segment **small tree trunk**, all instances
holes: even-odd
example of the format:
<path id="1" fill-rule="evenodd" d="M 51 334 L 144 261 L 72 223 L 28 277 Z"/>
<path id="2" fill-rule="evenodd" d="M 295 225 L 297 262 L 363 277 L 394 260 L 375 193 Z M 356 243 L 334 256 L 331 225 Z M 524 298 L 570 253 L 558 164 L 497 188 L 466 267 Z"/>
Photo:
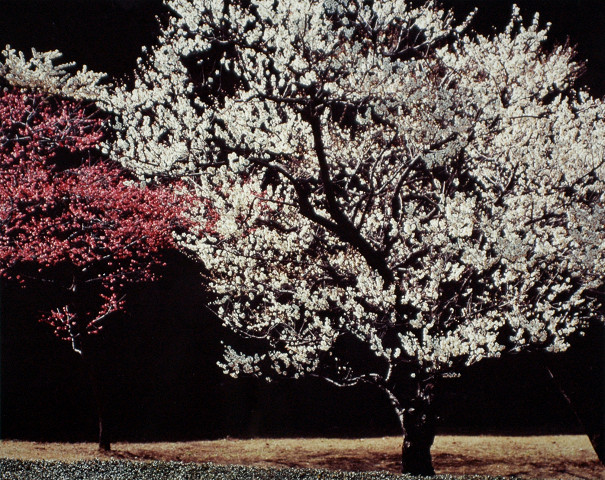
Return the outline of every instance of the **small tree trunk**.
<path id="1" fill-rule="evenodd" d="M 99 415 L 99 450 L 107 452 L 111 450 L 110 437 L 104 424 L 105 424 L 104 416 L 101 412 Z"/>
<path id="2" fill-rule="evenodd" d="M 105 398 L 105 392 L 103 387 L 99 380 L 97 369 L 97 363 L 90 351 L 91 349 L 88 345 L 86 348 L 82 348 L 82 357 L 87 368 L 92 385 L 95 404 L 97 409 L 99 434 L 98 438 L 99 444 L 99 450 L 107 452 L 111 450 L 111 444 L 109 430 L 106 419 Z"/>
<path id="3" fill-rule="evenodd" d="M 105 412 L 106 398 L 105 390 L 99 379 L 98 366 L 98 355 L 95 347 L 92 343 L 86 330 L 85 315 L 80 314 L 86 310 L 81 303 L 78 276 L 74 273 L 71 287 L 69 289 L 71 293 L 71 301 L 69 304 L 69 309 L 72 313 L 72 317 L 70 320 L 70 334 L 72 341 L 72 347 L 75 352 L 79 353 L 88 372 L 92 386 L 94 399 L 97 410 L 98 417 L 99 437 L 99 451 L 110 451 L 111 447 L 109 431 L 107 425 Z"/>
<path id="4" fill-rule="evenodd" d="M 580 392 L 577 379 L 571 379 L 569 373 L 567 376 L 559 370 L 555 375 L 554 366 L 545 366 L 546 370 L 578 421 L 583 427 L 601 463 L 605 466 L 605 416 L 603 400 L 603 394 L 599 395 L 599 385 L 593 386 L 594 391 L 589 394 Z M 601 385 L 601 392 L 604 390 Z"/>
<path id="5" fill-rule="evenodd" d="M 586 432 L 601 463 L 605 465 L 605 326 L 595 322 L 582 336 L 575 338 L 572 346 L 565 352 L 554 354 L 548 354 L 538 357 L 554 385 L 559 391 Z"/>
<path id="6" fill-rule="evenodd" d="M 96 369 L 96 364 L 92 362 L 89 369 L 98 415 L 99 437 L 99 451 L 110 451 L 111 449 L 109 428 L 108 427 L 106 419 L 105 404 L 105 393 L 100 382 L 99 381 Z"/>

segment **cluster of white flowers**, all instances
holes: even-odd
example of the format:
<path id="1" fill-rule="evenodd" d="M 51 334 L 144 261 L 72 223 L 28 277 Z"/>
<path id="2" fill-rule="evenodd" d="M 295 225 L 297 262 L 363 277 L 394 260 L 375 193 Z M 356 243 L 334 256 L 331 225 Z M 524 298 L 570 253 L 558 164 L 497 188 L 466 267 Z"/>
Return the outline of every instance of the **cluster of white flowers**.
<path id="1" fill-rule="evenodd" d="M 214 0 L 165 0 L 173 14 L 155 46 L 144 53 L 132 85 L 119 86 L 99 96 L 116 117 L 117 141 L 107 147 L 113 157 L 142 176 L 174 175 L 189 179 L 201 198 L 196 216 L 204 233 L 180 239 L 208 267 L 210 287 L 218 294 L 217 312 L 227 326 L 265 346 L 264 352 L 241 353 L 228 346 L 222 366 L 229 373 L 298 375 L 316 374 L 343 385 L 368 380 L 389 391 L 403 370 L 412 378 L 449 374 L 485 358 L 530 348 L 560 351 L 567 348 L 570 335 L 592 322 L 602 322 L 605 263 L 605 104 L 573 88 L 578 70 L 570 48 L 542 49 L 548 34 L 536 18 L 526 27 L 516 9 L 505 32 L 488 37 L 465 34 L 468 22 L 455 26 L 452 15 L 430 2 L 419 8 L 401 0 L 297 0 L 230 2 Z"/>
<path id="2" fill-rule="evenodd" d="M 4 78 L 11 85 L 41 90 L 50 94 L 66 96 L 78 100 L 86 100 L 97 99 L 104 91 L 104 87 L 100 86 L 100 82 L 106 74 L 89 71 L 85 65 L 75 73 L 68 72 L 75 66 L 74 62 L 59 64 L 54 63 L 63 56 L 59 51 L 37 52 L 34 48 L 29 58 L 22 52 L 18 52 L 7 45 L 0 55 L 0 77 Z"/>

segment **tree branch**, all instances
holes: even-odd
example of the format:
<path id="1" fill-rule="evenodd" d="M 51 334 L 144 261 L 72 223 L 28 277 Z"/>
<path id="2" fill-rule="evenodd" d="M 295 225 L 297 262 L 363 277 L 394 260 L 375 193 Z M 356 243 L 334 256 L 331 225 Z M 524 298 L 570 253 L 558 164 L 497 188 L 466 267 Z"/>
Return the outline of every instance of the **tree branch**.
<path id="1" fill-rule="evenodd" d="M 336 233 L 340 239 L 355 247 L 365 259 L 369 265 L 379 273 L 388 287 L 394 280 L 394 276 L 387 263 L 384 256 L 377 250 L 361 235 L 359 231 L 341 209 L 335 195 L 334 185 L 331 178 L 329 165 L 326 154 L 322 136 L 320 118 L 315 114 L 310 116 L 309 121 L 312 128 L 315 150 L 320 169 L 320 177 L 325 194 L 328 210 L 332 218 L 337 225 Z"/>

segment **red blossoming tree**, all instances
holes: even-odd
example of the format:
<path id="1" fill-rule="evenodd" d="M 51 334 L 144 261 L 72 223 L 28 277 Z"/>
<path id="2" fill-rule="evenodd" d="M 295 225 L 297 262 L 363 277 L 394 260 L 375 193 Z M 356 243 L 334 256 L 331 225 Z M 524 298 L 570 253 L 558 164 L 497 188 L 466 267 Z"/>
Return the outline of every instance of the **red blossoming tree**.
<path id="1" fill-rule="evenodd" d="M 99 448 L 109 450 L 110 442 L 104 423 L 103 400 L 99 393 L 97 369 L 92 355 L 90 337 L 100 331 L 108 317 L 125 308 L 123 293 L 128 284 L 156 279 L 164 252 L 177 247 L 174 234 L 189 228 L 184 209 L 184 197 L 161 186 L 141 186 L 122 169 L 98 155 L 95 149 L 103 135 L 103 120 L 92 106 L 70 100 L 6 87 L 0 94 L 0 275 L 26 286 L 42 282 L 49 286 L 51 308 L 39 320 L 50 325 L 58 337 L 68 341 L 90 368 L 99 412 Z"/>

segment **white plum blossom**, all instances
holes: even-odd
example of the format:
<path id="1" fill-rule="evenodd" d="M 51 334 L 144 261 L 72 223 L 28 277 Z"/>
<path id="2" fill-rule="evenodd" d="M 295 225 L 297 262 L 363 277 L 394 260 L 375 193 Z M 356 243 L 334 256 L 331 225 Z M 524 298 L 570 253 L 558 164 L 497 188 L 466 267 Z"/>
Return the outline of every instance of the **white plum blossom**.
<path id="1" fill-rule="evenodd" d="M 413 448 L 430 448 L 429 413 L 434 382 L 480 360 L 526 350 L 564 351 L 572 335 L 594 322 L 603 322 L 603 293 L 605 273 L 605 105 L 575 86 L 580 69 L 569 46 L 545 50 L 548 28 L 540 26 L 539 17 L 525 23 L 515 7 L 507 29 L 488 37 L 469 32 L 472 18 L 459 24 L 432 0 L 420 7 L 403 0 L 253 0 L 249 2 L 208 0 L 165 0 L 172 14 L 157 42 L 142 56 L 132 84 L 119 86 L 101 96 L 116 118 L 117 141 L 107 146 L 113 157 L 142 177 L 177 176 L 189 179 L 201 199 L 197 216 L 205 234 L 180 239 L 207 267 L 209 285 L 217 295 L 216 309 L 226 326 L 251 340 L 249 349 L 226 348 L 222 367 L 228 375 L 317 375 L 338 385 L 373 384 L 388 394 L 405 429 L 404 468 L 413 473 L 431 473 Z"/>
<path id="2" fill-rule="evenodd" d="M 22 52 L 18 52 L 7 44 L 0 54 L 0 76 L 12 86 L 42 90 L 50 94 L 60 95 L 78 100 L 87 100 L 96 99 L 105 94 L 105 87 L 99 85 L 106 74 L 91 71 L 85 66 L 75 73 L 68 72 L 75 66 L 75 62 L 59 64 L 54 63 L 63 56 L 59 51 L 39 52 L 32 48 L 31 54 L 29 58 Z"/>

